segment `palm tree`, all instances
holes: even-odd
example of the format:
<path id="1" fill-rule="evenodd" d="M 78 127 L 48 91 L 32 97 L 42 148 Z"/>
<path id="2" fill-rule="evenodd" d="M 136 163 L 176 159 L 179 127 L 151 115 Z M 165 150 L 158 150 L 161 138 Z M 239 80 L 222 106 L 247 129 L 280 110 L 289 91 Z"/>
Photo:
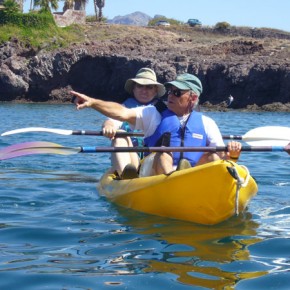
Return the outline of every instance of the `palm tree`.
<path id="1" fill-rule="evenodd" d="M 94 0 L 95 4 L 95 7 L 96 5 L 99 9 L 98 18 L 99 21 L 102 21 L 103 16 L 102 13 L 102 9 L 105 5 L 105 0 Z"/>
<path id="2" fill-rule="evenodd" d="M 30 11 L 32 11 L 35 5 L 34 2 L 34 0 L 30 0 Z"/>
<path id="3" fill-rule="evenodd" d="M 24 9 L 23 8 L 22 6 L 22 10 L 21 9 L 20 4 L 17 2 L 13 0 L 5 0 L 3 3 L 3 5 L 5 9 L 5 11 L 12 13 L 18 12 L 21 11 Z"/>
<path id="4" fill-rule="evenodd" d="M 38 6 L 42 9 L 40 10 L 46 11 L 50 11 L 51 13 L 51 11 L 50 7 L 55 10 L 59 9 L 58 8 L 58 0 L 35 0 L 34 2 L 35 6 Z"/>
<path id="5" fill-rule="evenodd" d="M 23 4 L 24 6 L 23 2 L 25 1 L 21 0 L 17 0 L 16 2 L 17 2 L 20 8 L 20 11 L 23 12 Z"/>
<path id="6" fill-rule="evenodd" d="M 98 20 L 98 10 L 96 0 L 94 0 L 94 8 L 95 12 L 96 20 Z"/>
<path id="7" fill-rule="evenodd" d="M 74 0 L 65 0 L 63 8 L 63 11 L 66 11 L 68 9 L 73 9 L 74 5 Z"/>
<path id="8" fill-rule="evenodd" d="M 85 10 L 86 6 L 86 3 L 89 1 L 87 0 L 75 0 L 74 3 L 74 9 L 77 10 L 81 10 L 81 11 Z"/>

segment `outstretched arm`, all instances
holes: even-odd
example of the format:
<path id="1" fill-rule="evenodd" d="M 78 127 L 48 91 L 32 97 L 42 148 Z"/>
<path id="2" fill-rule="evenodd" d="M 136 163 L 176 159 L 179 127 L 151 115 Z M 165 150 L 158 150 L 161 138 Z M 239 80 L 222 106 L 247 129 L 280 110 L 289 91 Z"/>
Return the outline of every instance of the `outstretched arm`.
<path id="1" fill-rule="evenodd" d="M 133 125 L 135 125 L 136 121 L 136 114 L 134 110 L 129 109 L 118 103 L 114 102 L 110 102 L 92 98 L 80 93 L 71 90 L 71 94 L 76 97 L 75 102 L 77 109 L 80 110 L 86 108 L 92 108 L 96 110 L 102 114 L 113 119 L 115 119 L 123 122 L 125 121 Z"/>

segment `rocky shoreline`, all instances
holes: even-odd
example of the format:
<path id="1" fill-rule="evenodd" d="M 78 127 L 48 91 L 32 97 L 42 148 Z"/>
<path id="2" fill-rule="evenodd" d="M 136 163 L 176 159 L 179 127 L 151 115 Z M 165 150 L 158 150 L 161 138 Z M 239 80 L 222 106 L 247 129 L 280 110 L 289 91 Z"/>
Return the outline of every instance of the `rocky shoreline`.
<path id="1" fill-rule="evenodd" d="M 239 35 L 237 30 L 218 31 L 201 29 L 183 32 L 159 28 L 137 27 L 127 26 L 125 32 L 109 40 L 101 41 L 94 35 L 94 29 L 102 30 L 106 33 L 112 33 L 113 29 L 120 28 L 116 25 L 105 25 L 101 26 L 96 24 L 86 27 L 86 40 L 81 43 L 75 43 L 67 48 L 50 51 L 43 49 L 38 50 L 15 39 L 0 45 L 0 101 L 21 102 L 70 103 L 69 90 L 74 89 L 95 97 L 109 100 L 122 101 L 127 97 L 123 87 L 126 79 L 133 76 L 139 68 L 145 66 L 153 68 L 156 72 L 160 82 L 165 82 L 174 78 L 178 73 L 187 72 L 197 74 L 203 83 L 204 91 L 200 100 L 201 106 L 206 110 L 224 110 L 275 111 L 290 112 L 290 34 L 272 31 L 267 33 L 254 29 L 243 30 Z M 230 95 L 234 96 L 234 100 L 228 109 L 226 101 Z"/>
<path id="2" fill-rule="evenodd" d="M 257 112 L 290 112 L 290 103 L 282 104 L 284 103 L 270 103 L 266 105 L 264 105 L 260 107 L 256 105 L 249 105 L 243 108 L 236 108 L 229 106 L 227 106 L 226 102 L 222 102 L 218 104 L 212 104 L 209 102 L 205 102 L 199 106 L 198 110 L 203 112 L 210 111 L 218 111 L 223 112 L 232 111 Z M 56 104 L 68 104 L 69 106 L 73 102 L 69 99 L 41 101 L 41 102 L 37 101 L 33 101 L 22 98 L 21 99 L 17 99 L 10 101 L 0 101 L 0 104 L 8 103 L 21 104 L 28 104 L 39 103 L 51 105 Z M 114 101 L 119 101 L 118 99 Z"/>

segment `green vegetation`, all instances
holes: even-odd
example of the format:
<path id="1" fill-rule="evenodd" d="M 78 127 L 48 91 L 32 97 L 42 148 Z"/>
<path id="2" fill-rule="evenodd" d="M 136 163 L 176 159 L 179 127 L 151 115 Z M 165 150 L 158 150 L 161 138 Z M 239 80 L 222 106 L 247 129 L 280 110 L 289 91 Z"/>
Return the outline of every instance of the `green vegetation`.
<path id="1" fill-rule="evenodd" d="M 227 41 L 234 38 L 247 37 L 252 37 L 252 28 L 240 27 L 235 27 L 226 22 L 219 22 L 214 27 L 202 26 L 191 27 L 187 24 L 173 19 L 169 19 L 165 17 L 155 18 L 148 24 L 148 27 L 139 27 L 104 23 L 107 21 L 96 22 L 95 16 L 88 16 L 86 19 L 87 24 L 83 25 L 73 25 L 66 27 L 57 27 L 50 11 L 44 12 L 18 13 L 11 4 L 10 10 L 0 10 L 0 44 L 13 39 L 17 39 L 19 43 L 28 47 L 31 46 L 37 50 L 42 49 L 51 50 L 68 47 L 75 43 L 82 43 L 83 44 L 107 42 L 118 43 L 126 45 L 131 48 L 133 48 L 141 43 L 149 45 L 156 42 L 163 43 L 174 43 L 182 41 L 186 44 L 197 43 L 200 45 L 205 45 L 223 41 Z M 263 31 L 255 31 L 261 35 L 276 37 L 281 34 L 285 35 L 285 39 L 289 39 L 289 33 L 276 31 L 269 29 L 263 29 Z M 160 20 L 168 21 L 171 25 L 165 28 L 153 25 Z M 288 50 L 283 43 L 282 45 L 284 51 Z M 14 0 L 6 0 L 8 3 Z"/>
<path id="2" fill-rule="evenodd" d="M 10 14 L 11 13 L 15 13 L 20 12 L 20 7 L 18 3 L 13 0 L 5 0 L 3 4 L 3 5 L 5 8 L 5 12 Z"/>
<path id="3" fill-rule="evenodd" d="M 41 7 L 41 10 L 38 12 L 33 12 L 25 14 L 20 13 L 20 7 L 18 3 L 14 0 L 5 0 L 3 4 L 5 9 L 0 11 L 0 25 L 14 25 L 19 26 L 25 28 L 33 27 L 42 28 L 46 28 L 51 25 L 55 25 L 53 16 L 50 11 L 49 4 L 54 8 L 56 7 L 54 1 L 57 5 L 57 0 L 35 0 L 35 3 Z"/>
<path id="4" fill-rule="evenodd" d="M 29 27 L 19 26 L 14 24 L 10 24 L 0 25 L 0 43 L 8 41 L 12 38 L 16 38 L 21 42 L 36 48 L 40 48 L 53 49 L 59 47 L 66 47 L 75 42 L 84 41 L 84 35 L 83 31 L 79 26 L 75 25 L 69 27 L 63 28 L 59 28 L 53 23 L 49 23 L 46 27 L 41 26 L 37 27 Z"/>
<path id="5" fill-rule="evenodd" d="M 51 12 L 50 7 L 55 10 L 59 9 L 58 8 L 58 0 L 34 0 L 34 5 L 37 6 L 41 7 L 41 11 L 50 12 Z"/>
<path id="6" fill-rule="evenodd" d="M 92 23 L 98 21 L 104 23 L 108 22 L 107 21 L 107 17 L 106 19 L 105 17 L 99 18 L 94 15 L 90 15 L 86 16 L 86 22 L 88 23 Z"/>
<path id="7" fill-rule="evenodd" d="M 84 41 L 84 32 L 76 25 L 64 28 L 60 28 L 56 26 L 54 19 L 50 11 L 50 7 L 55 8 L 57 4 L 57 0 L 38 0 L 37 4 L 41 7 L 41 11 L 33 11 L 29 13 L 19 13 L 19 5 L 13 0 L 5 0 L 3 5 L 6 8 L 0 11 L 0 43 L 8 41 L 12 38 L 16 39 L 20 42 L 38 49 L 39 48 L 53 49 L 59 47 L 65 47 L 73 42 Z"/>
<path id="8" fill-rule="evenodd" d="M 149 21 L 148 26 L 155 26 L 157 22 L 163 20 L 169 22 L 171 26 L 172 25 L 175 26 L 183 24 L 183 22 L 173 19 L 164 17 L 157 17 L 159 18 L 154 18 Z"/>
<path id="9" fill-rule="evenodd" d="M 219 30 L 223 30 L 228 29 L 232 26 L 227 22 L 220 22 L 216 23 L 216 24 L 214 28 Z"/>
<path id="10" fill-rule="evenodd" d="M 17 12 L 11 12 L 8 10 L 3 10 L 1 11 L 0 12 L 0 25 L 4 25 L 7 24 L 19 26 L 25 28 L 32 27 L 45 28 L 49 25 L 55 25 L 54 20 L 51 14 L 52 13 L 29 13 L 25 14 Z"/>

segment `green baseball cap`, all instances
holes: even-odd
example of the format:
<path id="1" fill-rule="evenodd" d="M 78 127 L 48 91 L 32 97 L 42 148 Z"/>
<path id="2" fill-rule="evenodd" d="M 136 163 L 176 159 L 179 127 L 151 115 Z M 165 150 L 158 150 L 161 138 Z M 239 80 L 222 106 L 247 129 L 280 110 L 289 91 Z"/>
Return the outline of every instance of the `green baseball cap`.
<path id="1" fill-rule="evenodd" d="M 171 85 L 176 87 L 181 90 L 191 90 L 195 92 L 199 97 L 203 90 L 203 89 L 201 81 L 197 77 L 193 75 L 188 73 L 184 73 L 177 76 L 176 80 L 169 82 L 165 83 L 165 86 Z"/>

